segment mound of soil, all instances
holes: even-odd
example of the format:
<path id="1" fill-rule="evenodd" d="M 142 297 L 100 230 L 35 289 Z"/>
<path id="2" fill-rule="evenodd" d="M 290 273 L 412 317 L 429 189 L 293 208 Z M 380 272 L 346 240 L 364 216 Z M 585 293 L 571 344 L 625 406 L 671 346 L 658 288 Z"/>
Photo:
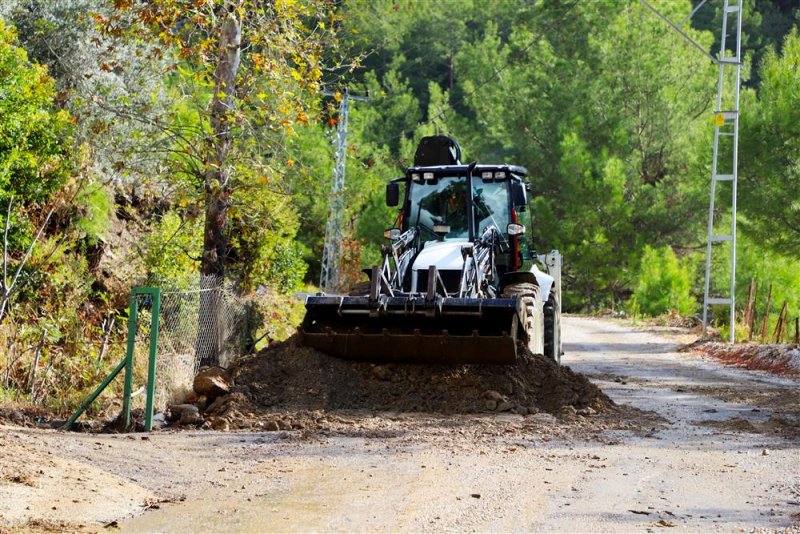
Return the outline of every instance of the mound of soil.
<path id="1" fill-rule="evenodd" d="M 774 374 L 786 376 L 800 376 L 800 349 L 797 345 L 779 344 L 742 343 L 733 345 L 727 343 L 706 341 L 702 339 L 678 349 L 682 352 L 697 352 L 713 358 L 726 364 L 753 370 L 763 370 Z"/>
<path id="2" fill-rule="evenodd" d="M 236 384 L 235 390 L 245 396 L 252 404 L 262 408 L 309 410 L 367 410 L 401 412 L 470 413 L 493 411 L 524 414 L 540 412 L 559 413 L 564 409 L 600 412 L 613 404 L 594 384 L 565 366 L 560 367 L 542 356 L 520 349 L 517 364 L 508 366 L 376 364 L 343 360 L 300 345 L 294 337 L 285 342 L 275 344 L 257 354 L 245 357 L 235 362 L 230 370 Z"/>

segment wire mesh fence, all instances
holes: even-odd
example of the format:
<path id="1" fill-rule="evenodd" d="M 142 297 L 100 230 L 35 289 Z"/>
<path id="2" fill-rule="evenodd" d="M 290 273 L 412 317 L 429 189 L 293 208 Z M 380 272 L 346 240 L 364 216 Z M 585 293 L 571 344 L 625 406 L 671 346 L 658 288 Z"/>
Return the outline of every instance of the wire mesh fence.
<path id="1" fill-rule="evenodd" d="M 180 282 L 149 279 L 141 285 L 160 288 L 161 292 L 156 367 L 155 412 L 163 411 L 168 404 L 183 401 L 192 390 L 193 379 L 202 365 L 219 365 L 226 367 L 237 357 L 247 351 L 249 344 L 251 307 L 246 300 L 238 297 L 233 287 L 218 277 L 203 276 L 190 281 Z M 135 357 L 137 376 L 144 376 L 148 359 L 152 306 L 149 295 L 138 295 L 139 317 L 137 323 Z M 134 386 L 133 408 L 144 406 L 143 394 L 144 388 Z"/>

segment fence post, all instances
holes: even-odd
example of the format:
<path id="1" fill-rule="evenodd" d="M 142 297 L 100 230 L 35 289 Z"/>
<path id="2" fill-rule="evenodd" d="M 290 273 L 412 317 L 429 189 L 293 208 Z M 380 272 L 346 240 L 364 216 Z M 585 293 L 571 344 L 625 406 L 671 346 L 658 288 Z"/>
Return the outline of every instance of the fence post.
<path id="1" fill-rule="evenodd" d="M 765 343 L 766 341 L 767 330 L 770 311 L 771 297 L 772 289 L 772 285 L 770 282 L 769 286 L 765 309 L 764 312 L 764 316 L 760 335 L 760 339 L 761 343 Z"/>
<path id="2" fill-rule="evenodd" d="M 123 400 L 123 417 L 124 429 L 126 430 L 130 427 L 131 419 L 131 400 L 133 379 L 135 339 L 137 330 L 138 310 L 138 298 L 137 288 L 132 288 L 129 307 L 127 350 L 125 360 L 125 374 Z"/>
<path id="3" fill-rule="evenodd" d="M 152 428 L 153 411 L 155 394 L 156 376 L 157 347 L 159 330 L 160 314 L 161 293 L 159 288 L 153 288 L 148 290 L 152 298 L 152 307 L 150 337 L 149 357 L 148 366 L 147 395 L 145 413 L 145 431 L 149 432 Z"/>

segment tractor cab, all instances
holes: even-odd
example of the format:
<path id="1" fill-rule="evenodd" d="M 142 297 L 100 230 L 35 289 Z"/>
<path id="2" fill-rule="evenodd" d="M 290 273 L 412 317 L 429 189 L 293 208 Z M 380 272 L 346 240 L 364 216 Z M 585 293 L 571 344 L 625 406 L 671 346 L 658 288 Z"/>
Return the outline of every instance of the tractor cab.
<path id="1" fill-rule="evenodd" d="M 461 269 L 460 243 L 475 242 L 490 228 L 496 229 L 495 265 L 499 275 L 519 269 L 521 265 L 521 240 L 524 227 L 519 222 L 520 214 L 526 210 L 527 200 L 524 178 L 528 173 L 523 167 L 506 165 L 465 165 L 460 162 L 460 149 L 455 141 L 448 137 L 440 136 L 423 139 L 415 157 L 415 166 L 406 170 L 406 175 L 387 184 L 387 206 L 399 206 L 398 227 L 402 233 L 414 228 L 418 230 L 420 255 L 430 256 L 430 261 L 415 261 L 415 270 L 424 270 L 430 265 L 437 265 L 445 278 L 458 279 Z M 401 204 L 400 184 L 405 185 Z M 447 268 L 448 263 L 453 263 L 452 269 Z M 406 287 L 411 292 L 415 287 Z M 430 254 L 434 248 L 437 254 Z"/>

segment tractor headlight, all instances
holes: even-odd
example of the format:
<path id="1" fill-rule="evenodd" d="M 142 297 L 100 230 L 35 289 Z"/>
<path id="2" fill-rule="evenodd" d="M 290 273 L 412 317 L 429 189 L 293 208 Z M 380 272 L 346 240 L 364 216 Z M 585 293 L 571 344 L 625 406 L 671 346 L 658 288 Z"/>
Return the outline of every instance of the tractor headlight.
<path id="1" fill-rule="evenodd" d="M 401 235 L 402 233 L 400 229 L 396 228 L 391 228 L 384 231 L 384 237 L 387 239 L 394 240 L 398 239 Z"/>

